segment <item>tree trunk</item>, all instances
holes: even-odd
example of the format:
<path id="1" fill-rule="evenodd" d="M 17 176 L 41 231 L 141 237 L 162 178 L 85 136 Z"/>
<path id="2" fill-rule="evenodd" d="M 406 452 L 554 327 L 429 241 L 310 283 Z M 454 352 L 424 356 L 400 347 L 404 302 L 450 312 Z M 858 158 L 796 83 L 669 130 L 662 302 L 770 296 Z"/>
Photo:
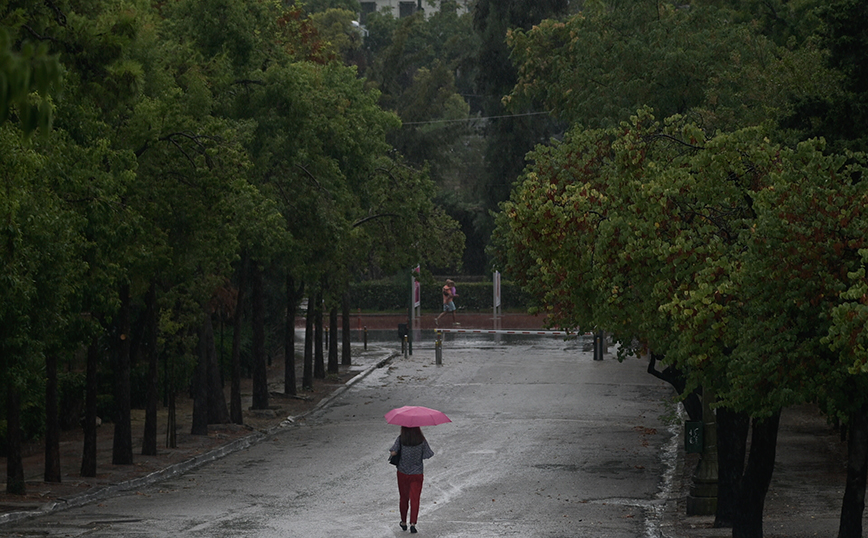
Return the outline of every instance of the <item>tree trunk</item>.
<path id="1" fill-rule="evenodd" d="M 44 482 L 60 483 L 62 475 L 60 463 L 60 451 L 59 447 L 60 437 L 60 428 L 58 412 L 58 390 L 57 367 L 57 356 L 50 352 L 46 356 L 46 400 L 45 405 L 46 411 Z"/>
<path id="2" fill-rule="evenodd" d="M 314 371 L 314 379 L 325 379 L 325 366 L 323 348 L 324 341 L 323 338 L 323 320 L 322 297 L 322 291 L 317 293 L 315 312 L 315 326 Z"/>
<path id="3" fill-rule="evenodd" d="M 656 363 L 663 360 L 664 356 L 651 353 L 649 356 L 649 363 L 647 372 L 655 377 L 671 384 L 678 394 L 682 399 L 682 404 L 689 417 L 689 420 L 699 422 L 703 421 L 702 410 L 701 389 L 694 389 L 691 393 L 685 394 L 687 384 L 686 378 L 681 371 L 672 366 L 668 366 L 661 372 L 656 370 Z"/>
<path id="4" fill-rule="evenodd" d="M 763 538 L 762 521 L 764 502 L 772 475 L 775 461 L 777 435 L 780 419 L 780 410 L 772 416 L 766 419 L 753 419 L 750 451 L 747 465 L 744 475 L 741 480 L 741 488 L 739 498 L 739 506 L 733 524 L 733 538 Z"/>
<path id="5" fill-rule="evenodd" d="M 865 504 L 866 480 L 868 476 L 868 417 L 865 408 L 851 413 L 849 424 L 848 455 L 846 487 L 843 499 L 839 525 L 838 538 L 862 538 L 862 521 Z"/>
<path id="6" fill-rule="evenodd" d="M 166 441 L 166 448 L 177 448 L 177 428 L 176 411 L 175 392 L 173 388 L 168 394 L 167 422 Z"/>
<path id="7" fill-rule="evenodd" d="M 20 426 L 20 396 L 18 388 L 12 383 L 6 383 L 7 443 L 7 479 L 6 490 L 7 494 L 22 495 L 26 494 L 26 487 L 24 475 L 22 449 L 22 436 Z"/>
<path id="8" fill-rule="evenodd" d="M 82 462 L 79 476 L 86 477 L 95 477 L 97 470 L 97 448 L 96 444 L 97 436 L 97 397 L 98 385 L 97 378 L 98 356 L 98 338 L 93 338 L 88 348 L 87 356 L 86 377 L 85 414 L 83 427 L 84 436 Z"/>
<path id="9" fill-rule="evenodd" d="M 297 393 L 296 384 L 297 386 L 295 355 L 295 320 L 297 313 L 298 298 L 302 292 L 303 285 L 296 291 L 294 278 L 290 275 L 286 276 L 286 313 L 284 343 L 284 394 L 295 396 Z"/>
<path id="10" fill-rule="evenodd" d="M 241 397 L 241 362 L 240 355 L 243 320 L 243 309 L 248 270 L 248 256 L 243 253 L 239 273 L 239 280 L 236 304 L 233 321 L 233 336 L 231 365 L 230 412 L 230 421 L 235 424 L 243 424 L 243 413 Z"/>
<path id="11" fill-rule="evenodd" d="M 308 302 L 306 314 L 305 336 L 303 366 L 303 375 L 302 388 L 308 390 L 313 389 L 313 341 L 314 309 L 315 297 L 308 297 Z"/>
<path id="12" fill-rule="evenodd" d="M 133 454 L 131 424 L 130 380 L 131 340 L 130 306 L 129 285 L 124 284 L 121 288 L 120 293 L 119 330 L 119 339 L 117 347 L 114 387 L 115 391 L 115 405 L 116 411 L 113 442 L 112 463 L 116 465 L 133 465 Z"/>
<path id="13" fill-rule="evenodd" d="M 713 527 L 718 528 L 731 528 L 736 514 L 738 494 L 740 487 L 740 481 L 745 468 L 746 444 L 749 427 L 749 417 L 744 413 L 738 413 L 724 407 L 717 408 L 718 438 L 718 487 L 717 508 Z"/>
<path id="14" fill-rule="evenodd" d="M 269 401 L 267 377 L 267 360 L 265 348 L 265 322 L 264 317 L 265 303 L 261 270 L 255 263 L 251 269 L 252 287 L 253 333 L 252 349 L 253 353 L 253 380 L 252 409 L 268 409 Z"/>
<path id="15" fill-rule="evenodd" d="M 211 312 L 206 312 L 204 329 L 205 335 L 205 344 L 207 372 L 208 424 L 226 424 L 230 422 L 223 387 L 219 358 L 217 354 Z"/>
<path id="16" fill-rule="evenodd" d="M 141 455 L 157 455 L 157 416 L 159 393 L 158 374 L 157 323 L 156 282 L 151 282 L 146 298 L 145 332 L 147 340 L 145 344 L 148 359 L 147 396 L 142 447 Z"/>
<path id="17" fill-rule="evenodd" d="M 330 328 L 329 335 L 329 344 L 328 363 L 327 370 L 329 374 L 337 374 L 339 370 L 338 365 L 338 340 L 337 336 L 338 330 L 338 314 L 337 307 L 332 307 L 329 313 L 329 324 Z"/>
<path id="18" fill-rule="evenodd" d="M 351 353 L 350 305 L 350 296 L 347 290 L 342 296 L 342 335 L 341 364 L 348 366 L 352 364 Z"/>
<path id="19" fill-rule="evenodd" d="M 192 418 L 191 435 L 208 435 L 208 365 L 205 321 L 204 320 L 198 332 L 198 340 L 197 351 L 198 358 L 193 380 L 193 409 Z"/>

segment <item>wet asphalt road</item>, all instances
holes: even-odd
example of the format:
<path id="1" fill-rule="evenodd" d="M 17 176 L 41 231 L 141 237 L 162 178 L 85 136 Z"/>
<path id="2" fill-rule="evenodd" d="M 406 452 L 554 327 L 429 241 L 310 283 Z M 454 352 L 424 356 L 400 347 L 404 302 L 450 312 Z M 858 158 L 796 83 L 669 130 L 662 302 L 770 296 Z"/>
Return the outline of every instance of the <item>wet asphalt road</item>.
<path id="1" fill-rule="evenodd" d="M 671 494 L 678 439 L 666 417 L 674 414 L 671 388 L 645 372 L 646 363 L 635 358 L 619 364 L 611 355 L 598 362 L 576 342 L 565 342 L 558 337 L 501 337 L 449 334 L 442 348 L 443 365 L 436 365 L 432 342 L 417 338 L 412 356 L 395 358 L 388 366 L 376 370 L 326 407 L 260 443 L 182 476 L 95 503 L 0 528 L 0 536 L 176 537 L 377 537 L 409 536 L 398 528 L 397 491 L 394 467 L 387 464 L 387 451 L 399 431 L 382 419 L 387 410 L 404 405 L 422 405 L 446 411 L 453 423 L 423 429 L 436 455 L 426 462 L 418 536 L 457 537 L 660 537 L 664 503 Z"/>

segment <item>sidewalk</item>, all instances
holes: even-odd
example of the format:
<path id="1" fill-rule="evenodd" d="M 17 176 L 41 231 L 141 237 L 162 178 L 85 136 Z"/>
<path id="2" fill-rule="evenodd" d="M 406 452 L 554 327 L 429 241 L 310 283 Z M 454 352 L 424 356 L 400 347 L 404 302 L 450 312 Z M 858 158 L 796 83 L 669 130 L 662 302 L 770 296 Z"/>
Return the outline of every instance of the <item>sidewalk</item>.
<path id="1" fill-rule="evenodd" d="M 292 422 L 303 421 L 312 412 L 328 403 L 354 383 L 395 356 L 400 348 L 396 347 L 366 351 L 354 346 L 353 367 L 341 367 L 340 375 L 316 381 L 314 391 L 299 391 L 299 398 L 287 398 L 282 395 L 282 366 L 276 363 L 269 370 L 272 409 L 262 412 L 245 411 L 245 425 L 211 425 L 207 436 L 189 436 L 192 413 L 192 402 L 178 398 L 178 449 L 163 448 L 165 439 L 165 409 L 160 410 L 158 432 L 159 455 L 139 456 L 143 426 L 142 411 L 134 411 L 133 423 L 134 441 L 134 466 L 111 465 L 112 425 L 99 428 L 97 478 L 78 477 L 82 447 L 81 432 L 63 432 L 61 449 L 62 484 L 43 483 L 44 454 L 41 443 L 33 443 L 24 462 L 28 494 L 22 497 L 0 494 L 0 525 L 59 509 L 89 503 L 123 491 L 134 490 L 176 474 L 182 473 L 258 442 L 279 430 L 289 416 Z M 782 415 L 775 468 L 764 511 L 764 537 L 769 538 L 803 538 L 836 535 L 845 484 L 846 444 L 812 405 L 785 409 Z M 698 456 L 681 451 L 671 500 L 666 505 L 662 538 L 720 538 L 732 536 L 731 529 L 713 529 L 713 516 L 686 516 L 686 501 Z M 373 327 L 391 328 L 395 319 L 366 317 Z M 242 390 L 246 410 L 250 404 L 250 380 L 245 380 Z M 462 326 L 471 327 L 475 324 L 468 316 Z M 0 457 L 0 465 L 5 466 L 5 459 Z"/>
<path id="2" fill-rule="evenodd" d="M 23 496 L 5 494 L 5 485 L 0 497 L 0 526 L 60 509 L 86 504 L 125 491 L 141 488 L 174 475 L 183 473 L 265 439 L 288 424 L 303 421 L 309 414 L 326 405 L 353 384 L 392 358 L 395 352 L 389 349 L 370 348 L 366 351 L 353 346 L 352 366 L 340 366 L 339 374 L 315 381 L 313 391 L 299 390 L 296 398 L 283 396 L 283 366 L 275 362 L 268 372 L 270 394 L 269 409 L 257 411 L 249 410 L 252 400 L 251 379 L 242 381 L 244 424 L 209 425 L 207 436 L 190 435 L 192 420 L 192 401 L 184 395 L 178 395 L 176 404 L 177 434 L 177 448 L 165 448 L 166 423 L 166 408 L 158 410 L 158 454 L 154 456 L 140 456 L 144 418 L 144 410 L 133 410 L 132 423 L 134 456 L 132 465 L 112 465 L 111 460 L 113 428 L 109 423 L 98 428 L 97 451 L 97 477 L 85 478 L 79 476 L 83 443 L 82 430 L 61 432 L 61 467 L 63 475 L 61 484 L 43 482 L 44 464 L 44 445 L 40 442 L 28 443 L 25 447 L 24 467 L 27 493 Z M 300 381 L 302 365 L 298 364 L 297 376 Z M 0 466 L 6 467 L 5 458 L 0 458 Z"/>
<path id="3" fill-rule="evenodd" d="M 83 433 L 80 429 L 62 432 L 60 442 L 62 483 L 44 483 L 44 443 L 40 440 L 25 444 L 23 463 L 25 474 L 26 496 L 5 494 L 5 484 L 0 490 L 0 525 L 59 509 L 83 504 L 107 497 L 117 492 L 140 488 L 173 475 L 182 473 L 258 442 L 282 427 L 285 421 L 298 422 L 320 407 L 326 405 L 355 382 L 401 351 L 397 336 L 394 347 L 378 348 L 372 346 L 366 352 L 359 343 L 361 329 L 378 330 L 397 330 L 397 323 L 406 323 L 407 314 L 353 314 L 350 321 L 353 334 L 353 366 L 341 366 L 338 375 L 315 381 L 313 391 L 299 390 L 296 398 L 283 395 L 283 362 L 277 359 L 268 369 L 270 410 L 250 411 L 252 400 L 252 379 L 242 379 L 244 425 L 227 424 L 210 425 L 206 436 L 190 435 L 192 420 L 192 402 L 185 393 L 176 395 L 177 448 L 165 448 L 167 416 L 166 407 L 158 410 L 158 454 L 154 456 L 140 456 L 144 426 L 144 410 L 132 409 L 133 465 L 112 465 L 111 460 L 114 427 L 108 422 L 97 430 L 97 477 L 85 478 L 79 476 L 83 446 Z M 507 327 L 542 328 L 544 317 L 510 313 L 502 316 L 501 320 Z M 467 327 L 491 327 L 492 312 L 461 312 L 457 318 Z M 422 328 L 434 327 L 435 313 L 425 313 L 418 322 Z M 296 360 L 297 380 L 301 381 L 303 364 Z M 304 319 L 296 320 L 296 327 L 304 328 Z M 1 457 L 0 467 L 6 468 L 6 458 Z"/>
<path id="4" fill-rule="evenodd" d="M 813 406 L 805 405 L 785 409 L 782 414 L 777 447 L 775 467 L 764 507 L 763 534 L 765 538 L 806 538 L 836 536 L 846 479 L 847 443 L 841 441 L 840 435 Z M 689 492 L 692 475 L 698 461 L 698 455 L 685 455 L 682 450 L 683 465 L 680 469 L 681 488 L 676 501 L 670 506 L 668 526 L 672 529 L 671 538 L 720 538 L 732 536 L 732 528 L 712 529 L 714 516 L 687 516 L 685 500 Z"/>

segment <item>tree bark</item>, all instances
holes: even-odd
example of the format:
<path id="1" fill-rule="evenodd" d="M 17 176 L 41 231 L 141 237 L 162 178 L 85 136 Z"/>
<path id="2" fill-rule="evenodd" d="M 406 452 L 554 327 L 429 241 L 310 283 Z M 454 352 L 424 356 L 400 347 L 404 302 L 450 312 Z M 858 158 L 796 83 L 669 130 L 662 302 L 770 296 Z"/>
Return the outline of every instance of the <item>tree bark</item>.
<path id="1" fill-rule="evenodd" d="M 337 306 L 330 308 L 329 317 L 329 349 L 327 370 L 329 374 L 337 374 L 339 370 L 338 365 L 338 340 L 337 336 L 338 330 L 338 315 Z"/>
<path id="2" fill-rule="evenodd" d="M 57 354 L 49 352 L 46 356 L 46 422 L 45 445 L 44 482 L 60 483 L 62 475 L 60 463 L 60 428 L 58 410 Z"/>
<path id="3" fill-rule="evenodd" d="M 265 322 L 264 317 L 265 303 L 261 271 L 255 262 L 251 268 L 252 288 L 253 332 L 252 350 L 253 354 L 253 384 L 252 409 L 268 409 L 269 401 L 267 378 L 267 360 L 265 348 Z"/>
<path id="4" fill-rule="evenodd" d="M 346 366 L 352 365 L 351 352 L 350 306 L 350 296 L 348 290 L 342 294 L 342 334 L 341 363 Z"/>
<path id="5" fill-rule="evenodd" d="M 839 525 L 838 538 L 862 538 L 862 522 L 865 503 L 866 481 L 868 477 L 868 418 L 866 409 L 859 409 L 851 414 L 849 424 L 848 454 L 846 488 L 843 499 Z"/>
<path id="6" fill-rule="evenodd" d="M 745 468 L 746 444 L 750 424 L 748 414 L 735 412 L 725 407 L 717 408 L 718 438 L 718 489 L 717 508 L 713 527 L 718 528 L 728 528 L 733 526 L 733 522 L 736 514 L 738 494 L 741 486 L 741 478 Z"/>
<path id="7" fill-rule="evenodd" d="M 166 442 L 166 448 L 177 448 L 177 428 L 176 411 L 175 392 L 173 387 L 168 394 L 167 419 Z"/>
<path id="8" fill-rule="evenodd" d="M 12 383 L 7 383 L 6 390 L 7 434 L 7 474 L 6 493 L 20 495 L 26 494 L 26 487 L 24 475 L 22 449 L 22 435 L 20 425 L 20 396 L 18 388 Z"/>
<path id="9" fill-rule="evenodd" d="M 239 273 L 239 279 L 236 304 L 233 321 L 233 338 L 231 363 L 230 416 L 231 422 L 235 424 L 243 424 L 243 413 L 241 397 L 241 361 L 240 354 L 243 323 L 243 309 L 248 270 L 248 258 L 245 252 L 242 257 Z"/>
<path id="10" fill-rule="evenodd" d="M 133 465 L 133 449 L 132 445 L 130 388 L 131 332 L 130 313 L 131 309 L 129 285 L 125 284 L 121 288 L 120 292 L 119 331 L 119 340 L 117 344 L 116 363 L 114 380 L 116 413 L 114 428 L 112 463 L 116 465 Z"/>
<path id="11" fill-rule="evenodd" d="M 193 409 L 192 418 L 191 435 L 207 435 L 208 431 L 208 365 L 205 322 L 203 322 L 198 332 L 198 339 L 197 352 L 198 358 L 193 380 Z"/>
<path id="12" fill-rule="evenodd" d="M 305 336 L 303 366 L 303 373 L 302 388 L 310 391 L 313 387 L 313 341 L 314 309 L 315 297 L 308 297 L 308 302 L 306 314 Z"/>
<path id="13" fill-rule="evenodd" d="M 146 296 L 145 334 L 146 338 L 145 346 L 148 359 L 147 396 L 142 447 L 141 455 L 157 455 L 157 415 L 159 395 L 158 374 L 157 323 L 156 283 L 152 281 Z"/>
<path id="14" fill-rule="evenodd" d="M 741 481 L 741 488 L 739 498 L 739 505 L 733 524 L 733 538 L 763 538 L 762 519 L 764 502 L 772 475 L 775 461 L 777 436 L 780 419 L 780 410 L 771 417 L 764 419 L 753 419 L 750 450 L 747 466 Z"/>
<path id="15" fill-rule="evenodd" d="M 297 388 L 295 352 L 295 320 L 297 313 L 298 298 L 303 291 L 303 284 L 296 290 L 294 277 L 287 275 L 286 280 L 286 314 L 284 340 L 284 394 L 295 396 L 297 393 Z"/>
<path id="16" fill-rule="evenodd" d="M 702 408 L 701 391 L 696 389 L 685 395 L 686 387 L 686 379 L 682 372 L 673 366 L 668 366 L 661 372 L 656 370 L 656 363 L 663 360 L 663 356 L 652 353 L 649 356 L 649 363 L 647 372 L 655 377 L 671 384 L 678 394 L 682 399 L 682 404 L 690 420 L 698 422 L 703 421 Z"/>
<path id="17" fill-rule="evenodd" d="M 98 340 L 94 337 L 88 347 L 87 355 L 85 401 L 85 415 L 83 427 L 84 433 L 83 451 L 80 477 L 95 477 L 97 470 L 97 448 L 96 444 L 97 434 L 97 395 L 98 385 L 97 378 L 98 356 Z"/>
<path id="18" fill-rule="evenodd" d="M 226 424 L 230 422 L 223 386 L 219 358 L 217 353 L 212 319 L 212 315 L 206 312 L 205 323 L 207 369 L 208 391 L 208 424 Z"/>
<path id="19" fill-rule="evenodd" d="M 325 366 L 323 348 L 324 341 L 323 338 L 323 320 L 322 297 L 322 291 L 317 293 L 315 312 L 315 326 L 314 371 L 314 379 L 325 379 Z"/>

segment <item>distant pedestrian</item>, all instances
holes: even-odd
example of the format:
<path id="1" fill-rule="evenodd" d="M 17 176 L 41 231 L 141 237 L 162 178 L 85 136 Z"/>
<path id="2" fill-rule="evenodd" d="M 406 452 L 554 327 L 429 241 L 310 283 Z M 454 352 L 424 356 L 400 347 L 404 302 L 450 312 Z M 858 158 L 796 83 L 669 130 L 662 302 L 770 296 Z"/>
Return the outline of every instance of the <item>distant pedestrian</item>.
<path id="1" fill-rule="evenodd" d="M 397 466 L 397 478 L 399 493 L 400 526 L 402 530 L 407 531 L 407 513 L 409 507 L 409 528 L 411 533 L 417 533 L 416 526 L 420 503 L 420 498 L 424 475 L 423 460 L 431 458 L 434 454 L 419 427 L 408 427 L 402 426 L 400 435 L 395 441 L 390 450 L 392 456 L 400 453 L 400 459 Z"/>
<path id="2" fill-rule="evenodd" d="M 443 305 L 442 311 L 435 319 L 435 324 L 439 326 L 439 320 L 445 313 L 450 312 L 452 316 L 453 324 L 456 322 L 455 315 L 456 305 L 455 307 L 454 298 L 457 297 L 457 292 L 454 281 L 450 279 L 447 279 L 445 284 L 442 289 Z"/>

